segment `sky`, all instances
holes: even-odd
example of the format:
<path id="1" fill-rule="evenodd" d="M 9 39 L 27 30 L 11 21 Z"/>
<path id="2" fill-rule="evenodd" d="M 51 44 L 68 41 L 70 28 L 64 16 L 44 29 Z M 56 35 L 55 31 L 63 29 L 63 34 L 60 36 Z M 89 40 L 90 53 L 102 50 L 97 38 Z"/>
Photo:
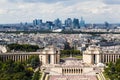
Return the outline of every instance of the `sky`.
<path id="1" fill-rule="evenodd" d="M 48 21 L 46 20 L 52 21 L 58 18 L 63 21 L 67 18 L 76 18 L 80 19 L 82 16 L 86 22 L 87 23 L 105 23 L 103 22 L 108 21 L 110 23 L 120 23 L 120 0 L 0 0 L 0 24 L 13 23 L 28 22 L 32 22 L 32 20 L 37 19 L 43 19 L 43 21 Z"/>

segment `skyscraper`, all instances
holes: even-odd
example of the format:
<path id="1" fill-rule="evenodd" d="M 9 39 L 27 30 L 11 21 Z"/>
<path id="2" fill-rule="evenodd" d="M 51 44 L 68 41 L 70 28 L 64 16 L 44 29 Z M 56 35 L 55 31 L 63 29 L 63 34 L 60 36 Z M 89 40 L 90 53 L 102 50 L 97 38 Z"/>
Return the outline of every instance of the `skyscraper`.
<path id="1" fill-rule="evenodd" d="M 83 17 L 81 17 L 80 24 L 80 28 L 85 28 L 85 20 L 84 22 Z"/>
<path id="2" fill-rule="evenodd" d="M 42 24 L 42 20 L 38 19 L 34 19 L 36 20 L 33 20 L 33 25 L 36 26 L 40 26 Z"/>
<path id="3" fill-rule="evenodd" d="M 105 28 L 108 29 L 109 29 L 109 23 L 107 22 L 105 22 Z"/>
<path id="4" fill-rule="evenodd" d="M 74 18 L 73 21 L 73 27 L 74 29 L 78 29 L 80 27 L 79 24 L 79 19 Z"/>
<path id="5" fill-rule="evenodd" d="M 59 18 L 55 20 L 54 23 L 55 27 L 57 28 L 61 28 L 62 27 L 62 23 L 60 19 Z"/>
<path id="6" fill-rule="evenodd" d="M 67 18 L 69 19 L 65 20 L 65 26 L 68 27 L 72 27 L 72 19 L 71 18 Z"/>
<path id="7" fill-rule="evenodd" d="M 53 28 L 53 22 L 49 21 L 48 22 L 47 20 L 46 25 L 48 28 L 48 29 L 52 30 Z"/>

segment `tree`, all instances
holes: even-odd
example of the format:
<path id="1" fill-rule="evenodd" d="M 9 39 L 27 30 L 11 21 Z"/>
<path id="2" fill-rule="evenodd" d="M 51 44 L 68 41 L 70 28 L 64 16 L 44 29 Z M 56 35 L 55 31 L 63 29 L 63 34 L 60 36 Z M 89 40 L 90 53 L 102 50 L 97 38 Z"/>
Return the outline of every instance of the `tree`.
<path id="1" fill-rule="evenodd" d="M 31 67 L 35 69 L 35 68 L 39 66 L 40 64 L 39 56 L 31 56 L 27 61 L 27 63 L 31 65 Z"/>
<path id="2" fill-rule="evenodd" d="M 34 72 L 27 69 L 27 65 L 23 64 L 25 63 L 15 62 L 11 61 L 13 60 L 9 60 L 5 62 L 1 62 L 0 60 L 0 68 L 1 66 L 0 75 L 0 80 L 31 80 L 32 78 L 32 76 Z"/>
<path id="3" fill-rule="evenodd" d="M 39 48 L 40 47 L 36 45 L 24 44 L 8 44 L 7 46 L 11 52 L 11 50 L 18 51 L 20 51 L 33 52 L 37 51 Z"/>
<path id="4" fill-rule="evenodd" d="M 107 68 L 105 68 L 105 72 L 108 76 L 110 79 L 111 80 L 120 80 L 120 59 L 119 59 L 115 62 L 117 63 L 113 63 L 111 62 L 109 63 Z"/>
<path id="5" fill-rule="evenodd" d="M 40 76 L 40 72 L 38 71 L 36 72 L 35 72 L 33 77 L 32 80 L 39 80 Z"/>

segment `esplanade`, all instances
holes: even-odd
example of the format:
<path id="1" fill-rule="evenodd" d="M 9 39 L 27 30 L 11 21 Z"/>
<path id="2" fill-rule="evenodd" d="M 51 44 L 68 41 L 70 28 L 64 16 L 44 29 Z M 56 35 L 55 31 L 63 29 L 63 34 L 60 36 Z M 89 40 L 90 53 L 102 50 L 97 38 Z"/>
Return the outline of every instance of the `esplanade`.
<path id="1" fill-rule="evenodd" d="M 58 78 L 62 78 L 59 76 L 63 76 L 63 79 L 59 79 L 62 80 L 67 80 L 71 77 L 69 76 L 75 77 L 77 74 L 78 79 L 76 77 L 76 80 L 82 80 L 82 79 L 89 80 L 93 80 L 94 77 L 94 80 L 97 80 L 96 76 L 97 74 L 95 73 L 100 73 L 101 70 L 104 69 L 105 65 L 103 64 L 110 62 L 114 62 L 118 59 L 120 58 L 120 53 L 119 49 L 114 50 L 114 48 L 109 50 L 110 49 L 106 49 L 99 46 L 93 45 L 91 45 L 87 47 L 85 51 L 83 51 L 83 59 L 81 60 L 77 60 L 76 58 L 70 57 L 65 60 L 63 61 L 65 62 L 60 62 L 60 50 L 57 48 L 53 46 L 49 46 L 40 51 L 36 52 L 16 52 L 11 53 L 3 52 L 0 53 L 0 57 L 2 61 L 7 61 L 5 60 L 11 59 L 15 61 L 22 61 L 20 62 L 27 60 L 30 56 L 34 56 L 35 55 L 39 56 L 39 59 L 41 63 L 41 67 L 40 65 L 42 71 L 48 74 L 49 78 L 49 80 L 58 80 Z M 70 79 L 73 80 L 75 79 Z M 81 79 L 79 79 L 80 77 Z M 105 80 L 104 78 L 103 80 Z"/>

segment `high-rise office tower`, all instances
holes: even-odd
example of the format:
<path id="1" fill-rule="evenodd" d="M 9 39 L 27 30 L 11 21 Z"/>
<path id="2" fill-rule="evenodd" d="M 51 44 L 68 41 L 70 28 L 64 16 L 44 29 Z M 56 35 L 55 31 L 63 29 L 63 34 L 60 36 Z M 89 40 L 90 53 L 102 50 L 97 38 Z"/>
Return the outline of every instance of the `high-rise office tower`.
<path id="1" fill-rule="evenodd" d="M 65 26 L 68 27 L 72 27 L 72 19 L 71 18 L 67 18 L 69 19 L 65 20 Z"/>
<path id="2" fill-rule="evenodd" d="M 40 26 L 42 24 L 42 20 L 38 19 L 34 19 L 36 20 L 33 20 L 33 25 L 36 26 Z"/>
<path id="3" fill-rule="evenodd" d="M 49 21 L 48 22 L 47 20 L 46 25 L 48 28 L 48 29 L 52 30 L 53 28 L 53 22 Z"/>
<path id="4" fill-rule="evenodd" d="M 105 28 L 108 29 L 109 29 L 109 23 L 107 22 L 105 22 Z"/>
<path id="5" fill-rule="evenodd" d="M 85 20 L 84 22 L 83 17 L 81 17 L 80 24 L 80 28 L 84 28 L 85 26 Z"/>
<path id="6" fill-rule="evenodd" d="M 55 26 L 53 27 L 60 28 L 62 27 L 62 23 L 60 19 L 59 18 L 55 20 L 54 23 Z"/>
<path id="7" fill-rule="evenodd" d="M 79 19 L 74 18 L 73 21 L 73 27 L 74 29 L 78 29 L 80 27 L 79 24 Z"/>

